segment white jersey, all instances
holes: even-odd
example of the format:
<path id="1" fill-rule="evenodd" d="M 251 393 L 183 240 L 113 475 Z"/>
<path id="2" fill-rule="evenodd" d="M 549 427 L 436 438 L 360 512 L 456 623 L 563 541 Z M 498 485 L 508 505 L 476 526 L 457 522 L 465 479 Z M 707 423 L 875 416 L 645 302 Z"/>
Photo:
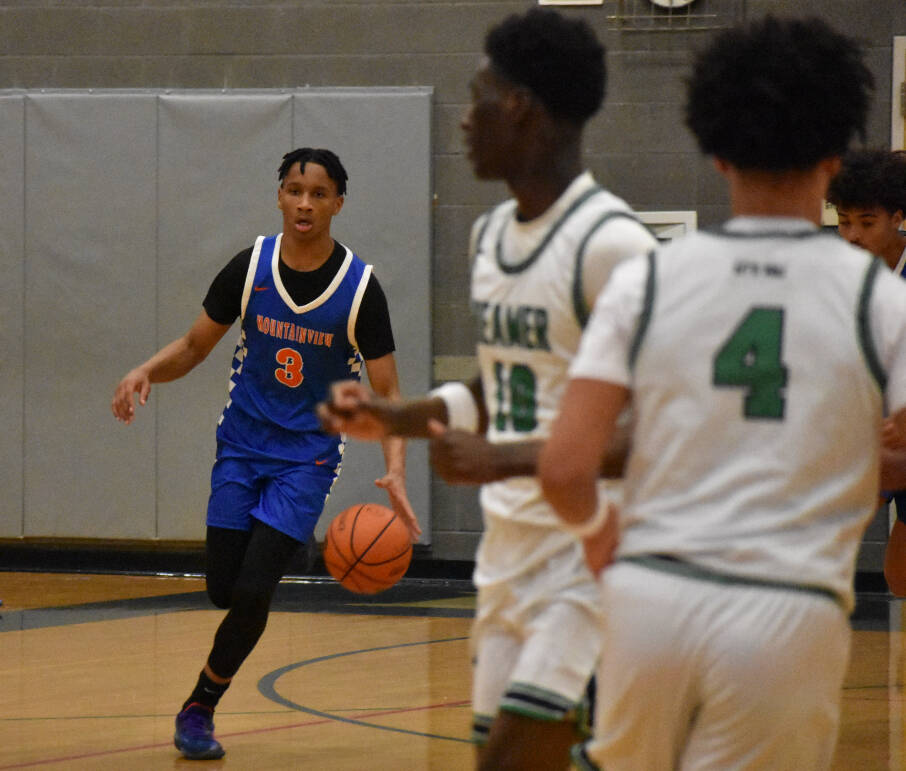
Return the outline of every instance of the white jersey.
<path id="1" fill-rule="evenodd" d="M 489 420 L 488 439 L 495 443 L 547 437 L 567 381 L 568 365 L 578 348 L 582 330 L 595 298 L 616 264 L 622 259 L 651 249 L 657 243 L 625 202 L 599 187 L 588 172 L 579 176 L 543 215 L 527 223 L 517 220 L 515 200 L 506 201 L 478 220 L 473 230 L 473 264 L 471 299 L 479 324 L 478 357 Z M 536 478 L 522 477 L 483 486 L 481 500 L 485 517 L 498 517 L 556 528 L 559 522 L 542 495 Z"/>
<path id="2" fill-rule="evenodd" d="M 736 218 L 715 233 L 696 233 L 619 267 L 597 304 L 570 376 L 614 382 L 631 388 L 636 425 L 625 481 L 619 558 L 644 559 L 653 554 L 668 557 L 717 577 L 772 582 L 831 593 L 850 609 L 855 561 L 862 532 L 875 507 L 879 476 L 879 436 L 885 386 L 890 409 L 906 405 L 906 287 L 879 261 L 803 220 L 776 218 Z"/>

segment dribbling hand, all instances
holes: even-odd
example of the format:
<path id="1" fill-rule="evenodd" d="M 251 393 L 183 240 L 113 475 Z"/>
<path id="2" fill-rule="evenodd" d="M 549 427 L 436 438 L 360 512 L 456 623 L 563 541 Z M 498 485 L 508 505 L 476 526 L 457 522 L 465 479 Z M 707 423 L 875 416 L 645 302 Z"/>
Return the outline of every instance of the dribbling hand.
<path id="1" fill-rule="evenodd" d="M 375 484 L 386 491 L 390 501 L 391 507 L 409 531 L 412 543 L 416 543 L 422 531 L 408 497 L 404 482 L 398 475 L 389 472 L 379 479 L 375 480 Z"/>

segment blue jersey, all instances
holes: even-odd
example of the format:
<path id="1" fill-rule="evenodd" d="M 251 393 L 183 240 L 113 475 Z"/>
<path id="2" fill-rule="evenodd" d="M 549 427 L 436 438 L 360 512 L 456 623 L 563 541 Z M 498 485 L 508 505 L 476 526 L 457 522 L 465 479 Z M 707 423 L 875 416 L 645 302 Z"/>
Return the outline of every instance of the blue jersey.
<path id="1" fill-rule="evenodd" d="M 326 290 L 314 300 L 302 306 L 296 305 L 282 284 L 279 273 L 280 235 L 258 238 L 253 249 L 242 297 L 240 338 L 233 357 L 229 383 L 230 397 L 221 415 L 218 428 L 219 457 L 266 458 L 278 460 L 336 466 L 340 456 L 340 438 L 322 432 L 314 407 L 326 398 L 330 384 L 338 379 L 359 378 L 362 360 L 355 342 L 355 324 L 359 306 L 372 269 L 347 248 L 344 262 Z"/>

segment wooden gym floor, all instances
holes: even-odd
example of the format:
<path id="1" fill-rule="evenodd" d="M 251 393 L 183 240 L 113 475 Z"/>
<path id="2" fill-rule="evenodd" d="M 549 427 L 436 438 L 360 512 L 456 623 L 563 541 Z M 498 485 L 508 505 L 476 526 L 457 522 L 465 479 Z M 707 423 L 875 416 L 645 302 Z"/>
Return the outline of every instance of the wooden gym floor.
<path id="1" fill-rule="evenodd" d="M 376 597 L 360 598 L 323 579 L 284 581 L 278 592 L 267 629 L 217 710 L 217 735 L 228 753 L 219 761 L 192 762 L 182 759 L 172 745 L 173 716 L 195 682 L 223 611 L 211 609 L 200 578 L 0 572 L 0 769 L 157 769 L 202 768 L 333 771 L 454 771 L 471 768 L 468 637 L 475 597 L 468 581 L 408 580 Z M 854 647 L 843 696 L 843 721 L 834 771 L 906 769 L 903 703 L 902 604 L 883 595 L 862 595 L 853 619 Z"/>

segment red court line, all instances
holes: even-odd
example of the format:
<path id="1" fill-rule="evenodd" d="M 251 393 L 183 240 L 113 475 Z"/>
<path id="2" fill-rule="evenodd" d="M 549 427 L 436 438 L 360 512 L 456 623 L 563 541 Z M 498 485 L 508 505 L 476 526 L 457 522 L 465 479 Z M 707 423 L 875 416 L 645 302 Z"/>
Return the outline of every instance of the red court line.
<path id="1" fill-rule="evenodd" d="M 64 763 L 78 760 L 101 757 L 156 748 L 172 747 L 172 740 L 165 743 L 149 744 L 53 758 L 31 761 L 9 765 L 0 766 L 0 770 L 25 768 L 48 764 Z M 371 718 L 451 707 L 458 707 L 470 704 L 471 700 L 465 700 L 424 706 L 380 711 L 368 711 L 352 716 L 354 719 Z M 335 721 L 326 718 L 264 728 L 218 734 L 218 738 L 234 737 L 259 734 L 289 729 L 316 726 Z"/>

